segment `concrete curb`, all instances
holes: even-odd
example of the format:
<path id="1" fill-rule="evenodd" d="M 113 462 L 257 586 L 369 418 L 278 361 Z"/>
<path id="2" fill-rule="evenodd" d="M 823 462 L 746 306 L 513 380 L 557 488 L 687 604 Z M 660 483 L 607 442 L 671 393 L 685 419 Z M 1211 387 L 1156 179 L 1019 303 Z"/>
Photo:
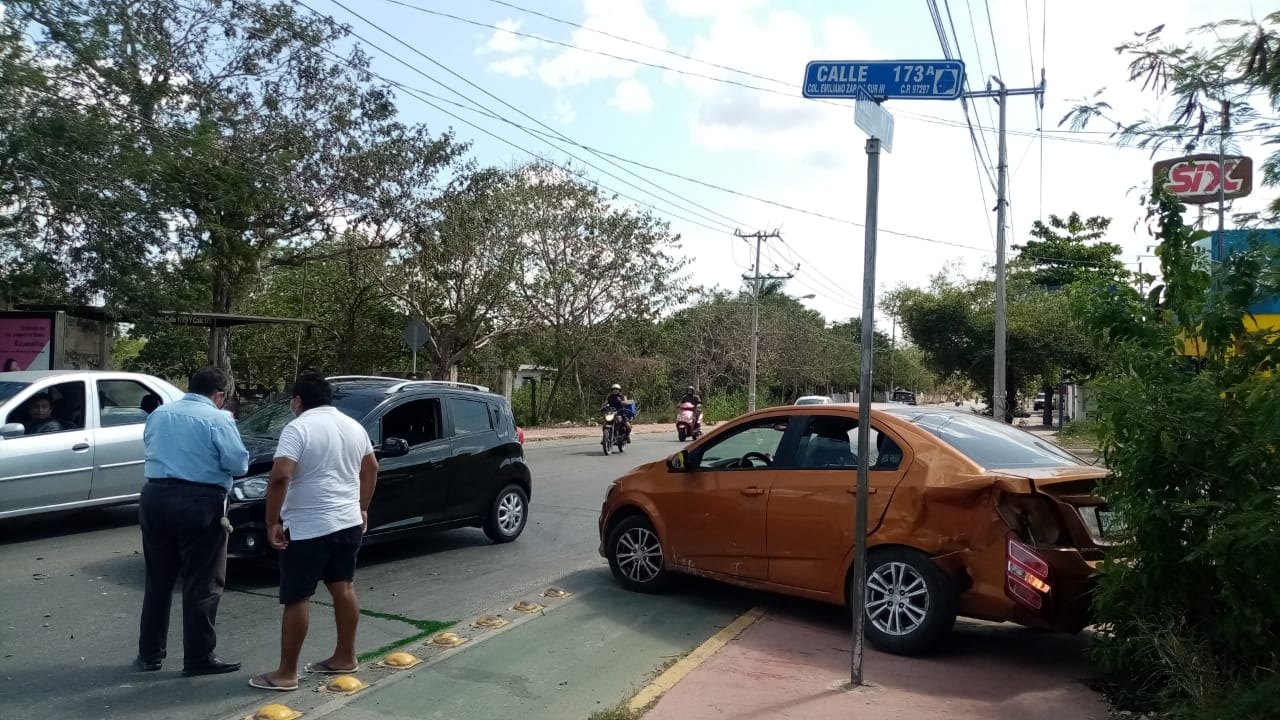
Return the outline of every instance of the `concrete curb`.
<path id="1" fill-rule="evenodd" d="M 740 616 L 673 665 L 632 697 L 627 706 L 633 712 L 638 712 L 653 704 L 678 683 L 712 657 L 724 646 L 766 615 L 764 609 L 757 606 Z"/>

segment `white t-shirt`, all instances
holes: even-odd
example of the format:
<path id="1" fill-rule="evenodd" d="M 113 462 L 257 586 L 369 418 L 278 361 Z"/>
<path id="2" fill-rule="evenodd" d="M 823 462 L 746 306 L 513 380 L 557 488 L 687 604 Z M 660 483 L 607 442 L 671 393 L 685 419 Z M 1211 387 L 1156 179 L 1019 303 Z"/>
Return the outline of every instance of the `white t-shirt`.
<path id="1" fill-rule="evenodd" d="M 301 540 L 323 536 L 361 524 L 359 471 L 363 458 L 374 451 L 368 434 L 358 422 L 331 406 L 322 406 L 305 411 L 288 424 L 282 432 L 274 457 L 291 459 L 297 463 L 281 512 L 283 524 L 289 531 L 291 540 Z"/>

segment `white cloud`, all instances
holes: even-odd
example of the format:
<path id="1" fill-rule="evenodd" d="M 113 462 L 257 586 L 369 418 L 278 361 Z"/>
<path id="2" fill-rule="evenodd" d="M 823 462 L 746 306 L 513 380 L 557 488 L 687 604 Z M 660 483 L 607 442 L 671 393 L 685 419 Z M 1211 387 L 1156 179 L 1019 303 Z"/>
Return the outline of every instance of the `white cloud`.
<path id="1" fill-rule="evenodd" d="M 647 112 L 653 109 L 653 99 L 647 87 L 642 83 L 633 79 L 627 79 L 618 84 L 613 95 L 608 102 L 609 105 L 625 112 Z"/>
<path id="2" fill-rule="evenodd" d="M 555 120 L 562 124 L 567 124 L 571 123 L 576 119 L 577 115 L 576 111 L 572 104 L 566 99 L 560 98 L 556 100 L 553 108 Z"/>
<path id="3" fill-rule="evenodd" d="M 636 63 L 596 54 L 601 52 L 620 57 L 654 63 L 664 61 L 665 54 L 600 34 L 604 32 L 658 48 L 667 48 L 668 40 L 655 19 L 648 14 L 644 0 L 584 0 L 585 16 L 581 23 L 585 29 L 574 30 L 567 42 L 580 49 L 565 49 L 557 52 L 539 66 L 539 76 L 553 88 L 587 84 L 595 80 L 611 78 L 622 79 L 634 77 L 639 67 Z"/>
<path id="4" fill-rule="evenodd" d="M 514 54 L 524 52 L 537 47 L 541 44 L 537 40 L 512 34 L 521 30 L 523 22 L 518 19 L 506 18 L 494 23 L 498 29 L 494 30 L 485 43 L 476 50 L 478 54 L 492 53 L 503 54 Z"/>
<path id="5" fill-rule="evenodd" d="M 531 72 L 534 61 L 534 57 L 527 55 L 518 55 L 506 59 L 489 63 L 487 67 L 489 70 L 498 74 L 513 77 L 525 77 Z"/>
<path id="6" fill-rule="evenodd" d="M 745 13 L 762 7 L 767 4 L 766 0 L 667 0 L 666 4 L 668 11 L 675 15 L 686 17 L 716 17 L 736 13 Z"/>

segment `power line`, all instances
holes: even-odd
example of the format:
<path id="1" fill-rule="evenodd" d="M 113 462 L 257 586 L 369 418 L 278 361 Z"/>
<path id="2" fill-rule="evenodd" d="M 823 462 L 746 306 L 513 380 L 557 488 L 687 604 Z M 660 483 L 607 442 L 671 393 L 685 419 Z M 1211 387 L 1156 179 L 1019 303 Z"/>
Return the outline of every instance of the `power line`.
<path id="1" fill-rule="evenodd" d="M 506 123 L 535 135 L 548 136 L 548 133 L 509 120 L 486 108 L 468 106 L 388 78 L 375 72 L 364 70 L 374 77 L 402 90 L 432 108 L 524 153 L 543 160 L 564 171 L 585 179 L 583 174 L 559 164 L 444 109 L 427 97 Z M 735 190 L 591 147 L 566 137 L 563 142 L 612 159 L 716 190 L 825 220 L 863 228 L 862 223 L 824 214 Z M 662 209 L 595 181 L 590 181 L 603 188 L 638 204 L 715 232 L 724 231 Z M 983 248 L 881 228 L 881 232 L 919 241 L 970 250 L 986 252 Z M 351 35 L 411 69 L 412 65 L 352 30 Z M 326 17 L 300 0 L 292 0 L 317 16 Z M 470 99 L 430 76 L 425 76 L 465 99 Z M 342 61 L 341 57 L 324 48 L 326 53 Z"/>
<path id="2" fill-rule="evenodd" d="M 982 155 L 983 145 L 978 140 L 969 111 L 968 99 L 963 93 L 960 99 L 970 137 L 971 147 L 979 179 L 979 189 L 984 205 L 987 203 L 986 189 L 981 183 L 984 171 L 988 181 L 994 191 L 996 186 L 995 179 L 992 175 L 989 162 L 984 162 Z M 941 14 L 938 9 L 936 0 L 926 0 L 934 20 L 935 30 L 948 60 L 952 58 L 945 27 L 942 22 Z M 955 39 L 957 56 L 963 59 L 959 52 L 959 38 L 955 31 L 954 21 L 950 11 L 949 2 L 945 2 L 948 21 Z M 995 238 L 989 215 L 983 215 L 994 250 L 995 248 Z M 964 77 L 965 90 L 969 89 L 968 77 Z"/>
<path id="3" fill-rule="evenodd" d="M 415 5 L 404 0 L 381 0 L 415 11 L 540 42 L 682 75 L 689 76 L 760 92 L 773 94 L 810 104 L 817 102 L 848 110 L 851 105 L 835 100 L 804 100 L 799 92 L 797 83 L 774 78 L 716 63 L 591 28 L 541 12 L 527 9 L 501 0 L 486 0 L 566 25 L 576 27 L 657 52 L 668 54 L 693 62 L 785 86 L 787 90 L 769 88 L 606 52 L 544 37 Z M 1097 130 L 1056 130 L 1047 136 L 1051 139 L 1069 142 L 1079 142 L 1114 147 L 1114 143 L 1104 140 L 1092 140 L 1078 136 L 1097 135 L 1112 135 L 1111 131 Z M 924 122 L 954 127 L 967 127 L 964 123 L 926 114 L 897 110 L 895 114 L 920 120 Z M 1009 130 L 1007 134 L 1038 137 L 1038 132 Z M 994 132 L 994 127 L 977 124 L 978 129 Z"/>
<path id="4" fill-rule="evenodd" d="M 994 56 L 998 76 L 1003 78 L 1004 76 L 1001 66 L 998 45 L 990 5 L 990 0 L 984 0 L 989 30 L 991 36 Z"/>
<path id="5" fill-rule="evenodd" d="M 978 34 L 977 25 L 973 10 L 973 0 L 967 0 L 965 4 L 970 23 L 971 34 L 974 40 L 975 53 L 977 54 L 980 73 L 981 77 L 986 78 L 988 77 L 983 61 L 982 44 Z M 987 116 L 992 126 L 996 124 L 991 108 L 987 105 Z M 989 159 L 992 154 L 988 147 L 987 153 Z M 984 133 L 983 140 L 985 145 L 986 137 Z"/>
<path id="6" fill-rule="evenodd" d="M 418 55 L 507 107 L 550 131 L 553 136 L 566 143 L 577 145 L 572 139 L 482 87 L 414 47 L 392 33 L 353 10 L 338 0 L 331 0 L 337 5 L 364 22 L 407 48 Z M 495 113 L 464 94 L 428 74 L 424 71 L 374 43 L 358 33 L 351 31 L 352 35 L 356 38 L 404 65 L 416 73 L 458 96 L 495 116 Z M 546 133 L 536 133 L 527 128 L 516 123 L 510 123 L 515 127 L 548 144 L 584 164 L 624 184 L 657 198 L 654 193 L 642 189 L 637 186 L 590 162 L 565 150 L 554 142 L 546 140 Z M 690 221 L 705 228 L 720 232 L 724 232 L 732 226 L 689 209 L 669 200 L 659 200 L 710 222 L 718 224 L 720 228 L 712 227 L 698 221 Z M 670 194 L 666 189 L 639 175 L 623 167 L 622 170 Z M 297 4 L 305 8 L 314 14 L 323 17 L 320 13 L 301 0 L 292 0 Z M 622 194 L 617 194 L 659 211 L 663 211 L 650 204 Z M 726 218 L 738 225 L 742 224 L 715 211 L 704 207 L 709 212 Z M 518 145 L 512 145 L 518 149 L 536 157 L 537 155 Z M 665 212 L 675 217 L 681 217 L 673 213 Z M 445 112 L 455 118 L 458 116 Z M 441 110 L 437 105 L 436 109 Z M 476 126 L 468 122 L 469 125 Z"/>

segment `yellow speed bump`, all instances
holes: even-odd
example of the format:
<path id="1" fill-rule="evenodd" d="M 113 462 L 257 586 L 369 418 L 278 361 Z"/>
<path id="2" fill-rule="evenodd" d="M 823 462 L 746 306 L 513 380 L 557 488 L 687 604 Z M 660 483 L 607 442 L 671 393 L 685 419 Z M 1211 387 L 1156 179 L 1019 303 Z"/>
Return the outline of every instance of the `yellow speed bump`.
<path id="1" fill-rule="evenodd" d="M 462 637 L 452 632 L 442 632 L 432 637 L 430 643 L 445 647 L 455 647 L 466 642 L 467 638 Z"/>
<path id="2" fill-rule="evenodd" d="M 502 627 L 510 623 L 508 620 L 494 616 L 485 616 L 477 619 L 472 625 L 476 628 L 487 629 L 494 629 Z"/>
<path id="3" fill-rule="evenodd" d="M 548 589 L 543 593 L 543 597 L 558 599 L 565 599 L 571 596 L 572 593 L 562 589 L 553 587 Z"/>
<path id="4" fill-rule="evenodd" d="M 524 601 L 520 601 L 511 607 L 512 610 L 527 613 L 535 613 L 544 609 L 544 606 L 539 604 Z"/>
<path id="5" fill-rule="evenodd" d="M 282 704 L 270 704 L 261 707 L 251 715 L 245 717 L 244 720 L 294 720 L 302 716 L 302 713 Z"/>
<path id="6" fill-rule="evenodd" d="M 325 690 L 334 693 L 346 695 L 350 695 L 360 691 L 369 686 L 354 675 L 340 675 L 329 680 L 324 686 Z"/>
<path id="7" fill-rule="evenodd" d="M 405 652 L 396 652 L 388 655 L 380 662 L 376 663 L 378 666 L 401 670 L 411 668 L 421 663 L 423 661 L 412 654 Z"/>

